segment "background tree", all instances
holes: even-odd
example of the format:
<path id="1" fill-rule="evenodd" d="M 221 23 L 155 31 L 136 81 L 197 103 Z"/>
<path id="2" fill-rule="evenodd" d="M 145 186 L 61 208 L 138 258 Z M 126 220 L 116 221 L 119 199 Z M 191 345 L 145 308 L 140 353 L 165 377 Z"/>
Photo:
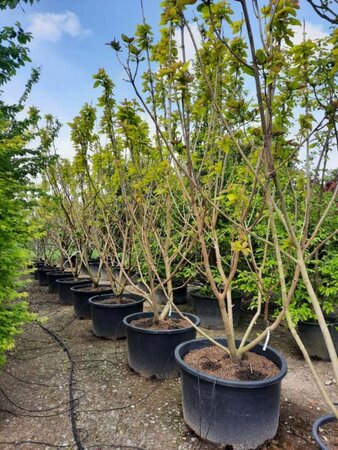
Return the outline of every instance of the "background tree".
<path id="1" fill-rule="evenodd" d="M 44 160 L 38 150 L 34 150 L 29 146 L 34 137 L 33 127 L 37 119 L 36 113 L 33 108 L 25 118 L 21 119 L 27 98 L 33 86 L 38 81 L 39 72 L 34 69 L 31 76 L 21 97 L 16 104 L 8 104 L 0 97 L 0 256 L 0 365 L 4 360 L 6 350 L 13 348 L 15 335 L 19 333 L 22 325 L 28 321 L 33 320 L 34 316 L 28 312 L 27 303 L 18 300 L 26 295 L 22 292 L 22 277 L 27 271 L 28 264 L 31 262 L 32 254 L 29 248 L 36 231 L 31 220 L 31 212 L 34 204 L 33 197 L 37 193 L 30 177 L 36 176 L 43 164 Z M 0 32 L 0 89 L 15 76 L 17 70 L 29 61 L 27 44 L 31 41 L 31 33 L 25 33 L 19 23 L 14 27 L 4 27 Z M 8 7 L 15 7 L 18 2 L 14 1 L 1 2 L 0 10 Z"/>

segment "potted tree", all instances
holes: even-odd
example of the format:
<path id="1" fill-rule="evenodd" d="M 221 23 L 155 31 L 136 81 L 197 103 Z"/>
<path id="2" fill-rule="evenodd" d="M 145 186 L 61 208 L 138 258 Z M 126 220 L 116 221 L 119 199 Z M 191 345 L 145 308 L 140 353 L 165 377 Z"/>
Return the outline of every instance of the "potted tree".
<path id="1" fill-rule="evenodd" d="M 117 272 L 133 289 L 135 293 L 145 298 L 151 304 L 152 312 L 132 314 L 124 318 L 123 323 L 127 330 L 129 365 L 137 372 L 148 377 L 155 376 L 159 378 L 176 376 L 178 371 L 173 358 L 173 352 L 176 344 L 196 335 L 192 326 L 176 317 L 170 317 L 170 305 L 173 301 L 173 279 L 186 263 L 187 254 L 192 245 L 191 240 L 184 236 L 188 226 L 188 219 L 183 224 L 183 233 L 179 231 L 182 223 L 178 214 L 174 215 L 179 201 L 177 186 L 167 156 L 154 148 L 148 135 L 148 127 L 138 113 L 138 105 L 134 102 L 126 102 L 116 107 L 112 94 L 112 83 L 102 69 L 96 77 L 96 85 L 104 87 L 104 95 L 99 99 L 105 108 L 101 125 L 110 141 L 110 149 L 114 158 L 113 165 L 114 171 L 108 188 L 113 191 L 116 209 L 108 209 L 109 219 L 105 217 L 105 223 L 113 227 L 109 234 L 106 225 L 106 242 L 110 249 L 109 254 L 117 267 Z M 167 304 L 161 313 L 157 294 L 160 290 L 166 298 Z M 130 268 L 135 268 L 142 286 L 131 276 Z M 194 324 L 198 322 L 197 318 L 188 315 Z M 114 273 L 107 268 L 110 278 L 114 279 Z M 160 270 L 164 267 L 164 277 Z M 192 215 L 187 211 L 187 217 Z"/>
<path id="2" fill-rule="evenodd" d="M 55 196 L 59 201 L 68 224 L 68 233 L 72 241 L 72 253 L 77 255 L 75 262 L 81 263 L 74 265 L 69 252 L 66 260 L 79 276 L 90 276 L 83 284 L 77 279 L 72 282 L 59 281 L 59 290 L 63 296 L 67 297 L 68 286 L 73 294 L 73 303 L 76 316 L 82 318 L 92 318 L 93 331 L 96 336 L 110 338 L 123 337 L 124 331 L 121 320 L 126 314 L 142 310 L 143 298 L 130 294 L 121 298 L 127 279 L 123 272 L 116 270 L 117 254 L 116 250 L 120 245 L 124 249 L 121 264 L 125 271 L 125 263 L 128 259 L 128 230 L 123 227 L 123 217 L 118 215 L 118 191 L 110 180 L 115 170 L 113 166 L 116 150 L 114 140 L 106 147 L 102 145 L 98 136 L 93 131 L 96 121 L 96 109 L 86 104 L 71 124 L 73 142 L 77 151 L 75 159 L 72 164 L 65 160 L 57 159 L 54 165 L 50 167 L 47 176 Z M 46 129 L 41 134 L 45 148 L 48 152 L 53 146 L 55 132 L 57 125 L 51 118 Z M 101 70 L 95 78 L 109 91 L 109 80 Z M 105 115 L 101 122 L 101 131 L 105 132 Z M 107 106 L 104 114 L 114 114 Z M 91 259 L 94 253 L 99 257 L 95 260 Z M 100 98 L 99 105 L 104 106 Z M 113 127 L 113 121 L 108 123 Z"/>
<path id="3" fill-rule="evenodd" d="M 99 286 L 103 261 L 99 261 L 98 266 L 91 261 L 93 246 L 91 240 L 92 219 L 95 206 L 96 191 L 91 182 L 90 174 L 88 172 L 90 154 L 98 144 L 98 138 L 93 132 L 96 116 L 96 109 L 86 104 L 70 125 L 72 130 L 72 138 L 76 153 L 73 163 L 56 157 L 54 163 L 49 166 L 45 174 L 51 190 L 62 210 L 68 225 L 72 243 L 76 256 L 75 268 L 69 254 L 67 259 L 71 267 L 75 269 L 74 273 L 75 277 L 88 277 L 92 283 L 86 284 L 78 283 L 78 279 L 65 285 L 72 292 L 72 301 L 76 317 L 89 319 L 92 315 L 88 301 L 89 298 L 99 293 L 111 293 L 109 286 Z M 54 143 L 59 127 L 56 120 L 48 116 L 47 126 L 40 130 L 41 146 L 47 154 L 55 151 Z"/>
<path id="4" fill-rule="evenodd" d="M 123 37 L 129 52 L 125 68 L 137 96 L 153 121 L 158 135 L 169 154 L 194 217 L 194 232 L 199 240 L 206 276 L 220 307 L 226 339 L 188 341 L 178 346 L 174 354 L 181 370 L 184 419 L 199 436 L 217 443 L 232 445 L 236 448 L 253 448 L 274 437 L 278 424 L 281 381 L 286 372 L 285 358 L 267 346 L 270 335 L 285 318 L 292 333 L 329 408 L 338 414 L 314 368 L 292 320 L 289 305 L 301 277 L 321 328 L 336 378 L 338 374 L 336 353 L 316 294 L 311 283 L 306 252 L 310 243 L 316 238 L 337 197 L 338 188 L 334 190 L 331 200 L 311 233 L 309 223 L 311 180 L 309 148 L 312 137 L 324 126 L 328 129 L 333 126 L 334 107 L 321 124 L 313 125 L 313 116 L 307 107 L 308 89 L 304 86 L 301 72 L 294 62 L 291 85 L 285 71 L 290 70 L 288 52 L 301 55 L 301 62 L 308 60 L 308 46 L 292 46 L 292 26 L 300 23 L 295 19 L 297 5 L 271 2 L 261 10 L 253 3 L 262 41 L 260 49 L 253 35 L 250 11 L 245 0 L 238 1 L 244 21 L 235 21 L 230 6 L 225 2 L 203 2 L 197 7 L 201 17 L 201 52 L 185 13 L 186 6 L 196 2 L 167 0 L 163 4 L 161 40 L 153 45 L 149 28 L 144 23 L 137 31 L 136 38 Z M 232 284 L 241 261 L 247 262 L 250 271 L 256 279 L 257 303 L 253 318 L 240 341 L 236 341 L 233 325 Z M 273 252 L 277 267 L 282 309 L 264 331 L 249 341 L 262 308 L 263 274 L 270 271 L 267 264 L 269 251 Z M 156 75 L 149 70 L 145 78 L 151 101 L 153 92 L 162 101 L 155 110 L 153 101 L 148 102 L 138 88 L 135 78 L 141 59 L 150 53 L 159 66 Z M 195 47 L 197 66 L 193 75 L 188 72 L 184 40 L 187 33 Z M 288 131 L 296 104 L 306 109 L 299 119 L 299 130 L 295 140 L 289 140 Z M 230 238 L 230 255 L 223 256 L 222 239 L 224 234 L 217 225 L 220 219 L 225 220 Z M 254 88 L 255 100 L 253 105 L 243 91 L 235 88 L 248 76 Z M 307 149 L 306 165 L 301 169 L 295 165 L 295 159 L 304 144 Z M 219 87 L 219 81 L 225 79 L 235 94 L 232 102 Z M 250 358 L 259 359 L 264 355 L 265 372 L 252 365 Z M 216 258 L 217 278 L 213 272 L 210 252 L 210 241 Z M 306 207 L 302 216 L 298 208 L 299 202 L 305 199 Z M 235 368 L 236 376 L 233 380 L 225 366 Z M 181 40 L 181 59 L 175 41 L 178 35 Z M 121 51 L 120 43 L 112 41 L 111 45 L 117 51 Z M 297 178 L 298 190 L 294 188 L 291 176 Z M 257 232 L 257 224 L 263 226 L 264 233 Z M 263 20 L 270 25 L 263 29 Z"/>
<path id="5" fill-rule="evenodd" d="M 60 279 L 73 278 L 73 273 L 70 267 L 66 267 L 66 263 L 73 246 L 71 236 L 69 232 L 69 228 L 64 216 L 60 210 L 58 202 L 51 196 L 44 193 L 43 182 L 41 188 L 42 193 L 39 201 L 39 205 L 36 209 L 36 217 L 41 229 L 44 230 L 42 239 L 47 243 L 48 242 L 50 247 L 53 248 L 53 253 L 57 259 L 57 267 L 54 267 L 51 271 L 46 273 L 48 281 L 48 293 L 58 293 L 58 285 L 57 280 Z"/>
<path id="6" fill-rule="evenodd" d="M 118 106 L 116 113 L 116 122 L 122 144 L 120 149 L 116 146 L 117 137 L 112 128 L 114 121 L 111 115 L 111 92 L 106 89 L 105 94 L 102 98 L 105 106 L 104 123 L 105 130 L 109 132 L 114 156 L 115 178 L 119 187 L 119 199 L 122 205 L 123 215 L 118 218 L 119 230 L 114 236 L 120 236 L 124 251 L 127 243 L 125 238 L 129 237 L 130 260 L 129 267 L 135 267 L 141 283 L 136 283 L 125 269 L 125 252 L 120 253 L 115 239 L 110 235 L 109 243 L 112 247 L 110 254 L 114 256 L 119 272 L 123 274 L 135 292 L 145 298 L 151 306 L 152 312 L 132 314 L 124 318 L 123 323 L 127 330 L 129 366 L 143 376 L 163 378 L 177 376 L 178 370 L 173 357 L 174 348 L 178 343 L 195 336 L 195 329 L 191 324 L 170 313 L 170 306 L 173 302 L 173 279 L 186 263 L 188 253 L 192 246 L 192 240 L 186 233 L 192 214 L 181 205 L 180 211 L 186 214 L 183 223 L 176 207 L 180 202 L 179 187 L 175 180 L 167 153 L 162 155 L 160 149 L 154 149 L 148 135 L 148 127 L 138 114 L 138 105 L 134 102 L 126 102 Z M 158 300 L 159 291 L 166 297 L 166 304 L 162 312 Z M 186 314 L 192 324 L 198 324 L 198 319 L 192 315 Z M 111 85 L 102 71 L 103 87 Z"/>
<path id="7" fill-rule="evenodd" d="M 114 339 L 125 337 L 126 331 L 122 321 L 125 316 L 142 311 L 144 300 L 142 296 L 126 291 L 129 284 L 137 281 L 132 253 L 133 249 L 133 239 L 132 228 L 125 212 L 122 191 L 125 185 L 121 176 L 122 153 L 126 150 L 123 146 L 123 135 L 116 127 L 117 122 L 115 101 L 113 95 L 113 83 L 102 69 L 94 76 L 95 86 L 103 88 L 103 93 L 98 100 L 98 104 L 103 110 L 100 126 L 100 133 L 106 134 L 107 142 L 106 146 L 98 145 L 95 153 L 92 158 L 92 170 L 87 172 L 90 176 L 91 184 L 95 186 L 97 194 L 95 215 L 93 214 L 92 221 L 91 238 L 94 248 L 100 259 L 104 272 L 104 281 L 111 286 L 111 294 L 95 296 L 89 299 L 91 310 L 93 332 L 96 336 Z"/>

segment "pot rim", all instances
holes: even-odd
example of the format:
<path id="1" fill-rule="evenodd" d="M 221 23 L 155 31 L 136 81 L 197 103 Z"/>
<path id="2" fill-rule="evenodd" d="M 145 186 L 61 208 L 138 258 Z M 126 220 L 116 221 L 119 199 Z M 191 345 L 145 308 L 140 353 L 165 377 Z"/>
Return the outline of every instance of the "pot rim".
<path id="1" fill-rule="evenodd" d="M 187 290 L 188 284 L 189 283 L 176 285 L 173 282 L 173 291 L 182 290 Z M 146 287 L 146 284 L 141 281 L 138 281 L 138 283 L 141 287 Z M 160 285 L 156 285 L 157 289 L 156 293 L 164 289 L 160 286 Z M 164 286 L 166 286 L 165 284 Z M 158 287 L 159 286 L 161 287 Z"/>
<path id="2" fill-rule="evenodd" d="M 74 292 L 87 293 L 91 291 L 87 289 L 83 289 L 84 284 L 79 284 L 81 285 L 75 285 L 69 289 Z M 100 291 L 108 294 L 111 289 L 110 287 L 105 288 L 107 289 L 103 289 Z M 96 293 L 95 290 L 97 288 L 93 288 L 93 292 Z M 102 285 L 101 287 L 102 289 Z"/>
<path id="3" fill-rule="evenodd" d="M 73 276 L 71 272 L 63 271 L 50 271 L 52 272 L 47 272 L 47 275 L 59 276 L 59 275 L 63 276 L 61 275 Z"/>
<path id="4" fill-rule="evenodd" d="M 78 285 L 82 285 L 86 283 L 92 283 L 90 279 L 71 279 L 66 277 L 66 278 L 57 279 L 56 282 L 60 284 L 76 283 L 81 283 Z"/>
<path id="5" fill-rule="evenodd" d="M 265 349 L 275 354 L 281 362 L 280 370 L 278 374 L 267 379 L 255 381 L 241 381 L 225 380 L 225 379 L 209 375 L 190 366 L 183 360 L 180 353 L 185 346 L 187 347 L 196 342 L 204 342 L 209 343 L 210 346 L 213 345 L 207 338 L 199 338 L 188 341 L 186 341 L 178 345 L 175 350 L 175 359 L 180 368 L 184 370 L 193 376 L 205 381 L 218 385 L 226 387 L 248 389 L 261 388 L 275 384 L 281 381 L 286 376 L 287 368 L 287 363 L 285 358 L 282 353 L 269 346 Z M 215 341 L 226 341 L 226 338 L 216 337 Z M 263 348 L 263 346 L 258 343 L 251 351 L 252 351 L 256 348 Z M 236 344 L 241 342 L 242 341 L 236 340 Z M 183 356 L 189 352 L 186 351 Z M 268 356 L 266 356 L 269 360 Z"/>
<path id="6" fill-rule="evenodd" d="M 314 439 L 319 446 L 320 446 L 321 450 L 329 450 L 329 448 L 324 444 L 319 435 L 319 427 L 331 422 L 338 421 L 338 420 L 335 415 L 331 414 L 333 415 L 328 415 L 319 417 L 314 423 L 312 427 L 312 434 Z"/>
<path id="7" fill-rule="evenodd" d="M 118 296 L 112 293 L 109 294 L 97 295 L 89 298 L 88 301 L 91 305 L 94 305 L 100 308 L 111 308 L 111 309 L 127 307 L 143 303 L 146 299 L 144 298 L 135 294 L 135 297 L 140 297 L 138 298 L 133 298 L 129 297 L 134 294 L 121 294 L 121 296 Z M 103 299 L 107 297 L 107 298 L 116 297 L 122 297 L 129 298 L 134 301 L 129 303 L 119 304 L 103 304 L 94 300 L 95 299 Z"/>
<path id="8" fill-rule="evenodd" d="M 211 296 L 202 294 L 199 294 L 199 290 L 198 289 L 190 291 L 190 295 L 191 297 L 195 297 L 198 299 L 205 299 L 213 301 L 217 301 L 217 299 L 215 296 Z M 237 301 L 242 300 L 243 296 L 243 294 L 238 291 L 237 290 L 237 295 L 232 295 L 232 299 L 233 301 Z"/>
<path id="9" fill-rule="evenodd" d="M 134 313 L 127 316 L 123 318 L 123 323 L 127 328 L 135 330 L 140 333 L 149 334 L 159 335 L 172 334 L 178 334 L 183 333 L 194 328 L 193 326 L 189 326 L 185 328 L 176 329 L 170 330 L 154 330 L 143 328 L 138 327 L 130 323 L 135 317 L 133 316 L 138 316 L 138 318 L 144 318 L 153 316 L 153 312 L 137 312 L 139 313 Z M 197 327 L 200 323 L 200 319 L 196 315 L 189 313 L 182 313 L 190 319 L 194 321 Z M 178 314 L 174 312 L 172 314 Z M 144 317 L 139 317 L 142 315 Z"/>
<path id="10" fill-rule="evenodd" d="M 327 317 L 326 315 L 325 320 L 326 324 L 329 326 L 338 326 L 338 317 Z M 301 321 L 302 320 L 298 321 L 298 324 L 314 327 L 314 326 L 319 327 L 319 323 L 315 320 Z"/>
<path id="11" fill-rule="evenodd" d="M 40 267 L 42 268 L 38 268 L 38 271 L 47 272 L 45 273 L 59 271 L 59 269 L 50 267 Z"/>

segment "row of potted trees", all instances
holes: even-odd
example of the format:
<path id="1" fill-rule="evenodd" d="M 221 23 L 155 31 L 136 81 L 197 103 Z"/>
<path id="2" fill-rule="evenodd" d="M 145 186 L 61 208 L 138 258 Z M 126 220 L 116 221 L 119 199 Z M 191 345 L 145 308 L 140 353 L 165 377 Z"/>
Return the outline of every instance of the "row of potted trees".
<path id="1" fill-rule="evenodd" d="M 196 328 L 200 323 L 199 317 L 184 312 L 183 317 L 188 319 L 190 323 L 181 320 L 179 314 L 173 313 L 158 324 L 154 324 L 152 312 L 142 312 L 144 299 L 127 291 L 117 298 L 109 288 L 103 288 L 111 293 L 92 296 L 92 283 L 86 279 L 71 280 L 71 283 L 83 283 L 69 289 L 69 278 L 59 278 L 57 282 L 59 293 L 59 298 L 63 300 L 67 297 L 68 304 L 74 301 L 74 313 L 79 317 L 76 302 L 82 303 L 81 310 L 83 311 L 90 307 L 90 313 L 80 317 L 92 319 L 93 332 L 96 336 L 116 339 L 127 336 L 128 342 L 128 356 L 129 366 L 135 371 L 146 378 L 170 378 L 178 376 L 179 369 L 181 373 L 183 401 L 185 406 L 185 421 L 194 430 L 199 429 L 199 435 L 214 442 L 230 442 L 243 448 L 253 448 L 268 439 L 276 432 L 279 415 L 280 381 L 286 375 L 286 362 L 282 355 L 268 347 L 264 351 L 258 347 L 255 351 L 274 362 L 276 375 L 269 380 L 249 381 L 219 381 L 216 386 L 213 377 L 203 372 L 204 363 L 213 370 L 213 364 L 207 356 L 198 357 L 203 360 L 202 369 L 190 367 L 185 361 L 185 355 L 194 350 L 199 351 L 209 345 L 207 340 L 196 340 Z M 229 416 L 225 408 L 239 386 L 248 392 L 235 401 L 238 411 L 252 402 L 256 405 L 250 418 L 245 423 L 247 434 L 244 442 L 240 424 L 233 414 Z M 39 274 L 48 272 L 49 286 L 53 285 L 55 277 L 61 274 L 51 267 L 38 267 Z M 262 391 L 266 392 L 263 397 L 270 396 L 269 407 L 262 401 Z M 257 421 L 264 421 L 264 429 L 257 433 Z M 202 403 L 206 408 L 201 415 L 200 407 Z M 85 294 L 80 301 L 78 295 L 79 291 Z M 226 339 L 216 340 L 226 346 Z M 224 417 L 226 413 L 228 418 L 224 429 Z M 69 272 L 64 272 L 64 276 L 69 276 Z M 240 366 L 245 370 L 246 364 Z M 65 287 L 68 292 L 65 298 Z M 213 426 L 209 428 L 212 420 Z"/>
<path id="2" fill-rule="evenodd" d="M 121 42 L 114 40 L 109 44 L 116 53 L 137 99 L 118 103 L 114 96 L 114 85 L 103 68 L 94 76 L 96 88 L 102 89 L 98 104 L 100 119 L 96 107 L 86 104 L 70 124 L 75 156 L 73 161 L 56 158 L 45 173 L 41 187 L 45 193 L 35 215 L 56 245 L 59 255 L 78 276 L 82 268 L 89 277 L 94 294 L 103 294 L 103 278 L 109 286 L 108 297 L 93 297 L 90 304 L 101 303 L 102 309 L 108 310 L 113 295 L 121 305 L 126 287 L 151 305 L 151 312 L 140 313 L 134 326 L 128 317 L 124 319 L 129 345 L 134 347 L 137 356 L 129 363 L 139 372 L 146 375 L 142 353 L 153 355 L 157 351 L 141 343 L 139 334 L 163 335 L 163 327 L 175 327 L 176 336 L 198 329 L 205 339 L 188 341 L 176 347 L 176 359 L 181 371 L 184 419 L 196 433 L 216 443 L 230 444 L 237 448 L 254 448 L 275 435 L 278 423 L 281 380 L 286 374 L 286 362 L 279 353 L 268 347 L 269 337 L 284 319 L 303 354 L 320 392 L 335 418 L 337 410 L 318 375 L 296 327 L 299 319 L 316 319 L 337 382 L 338 368 L 335 329 L 327 321 L 325 315 L 334 313 L 337 290 L 337 206 L 338 186 L 335 172 L 328 171 L 328 159 L 337 146 L 336 117 L 337 105 L 336 72 L 332 48 L 338 43 L 336 34 L 316 42 L 305 39 L 299 44 L 293 44 L 294 26 L 298 25 L 296 3 L 271 1 L 260 10 L 255 3 L 253 12 L 244 0 L 238 1 L 242 21 L 225 1 L 203 2 L 197 7 L 197 22 L 189 22 L 189 6 L 197 2 L 185 0 L 165 0 L 163 4 L 160 38 L 155 42 L 151 28 L 144 19 L 133 36 L 122 35 Z M 214 339 L 198 326 L 198 320 L 182 313 L 173 295 L 192 279 L 203 281 L 202 294 L 216 298 L 226 338 Z M 250 299 L 253 316 L 240 342 L 235 339 L 236 308 L 238 290 Z M 59 124 L 49 115 L 40 129 L 41 149 L 52 157 Z M 254 326 L 263 314 L 266 330 L 257 334 Z M 261 39 L 254 39 L 252 17 L 256 17 Z M 73 288 L 75 304 L 77 295 L 88 294 L 88 287 Z M 196 55 L 189 59 L 186 51 L 188 39 Z M 224 379 L 220 373 L 228 373 L 234 367 L 235 379 Z M 89 262 L 93 251 L 99 258 L 98 266 Z M 268 371 L 264 378 L 251 359 Z M 86 303 L 79 300 L 78 317 L 90 314 L 79 309 Z M 276 306 L 273 318 L 267 314 L 272 302 Z M 203 300 L 200 311 L 206 311 L 211 304 Z M 155 135 L 150 134 L 146 113 L 152 124 Z M 268 398 L 269 402 L 263 406 L 260 401 Z M 190 325 L 182 327 L 181 319 Z"/>

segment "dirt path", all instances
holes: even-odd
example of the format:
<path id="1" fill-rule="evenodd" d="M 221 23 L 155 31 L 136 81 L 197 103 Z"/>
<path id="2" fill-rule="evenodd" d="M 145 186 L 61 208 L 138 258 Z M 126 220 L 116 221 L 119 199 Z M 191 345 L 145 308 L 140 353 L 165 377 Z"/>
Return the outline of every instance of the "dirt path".
<path id="1" fill-rule="evenodd" d="M 56 295 L 47 293 L 47 288 L 39 287 L 36 282 L 28 287 L 31 308 L 48 319 L 40 325 L 34 324 L 27 326 L 24 334 L 18 338 L 16 349 L 8 355 L 7 365 L 0 371 L 0 448 L 9 450 L 62 449 L 77 449 L 204 450 L 215 450 L 221 448 L 201 441 L 185 426 L 182 416 L 179 380 L 161 381 L 143 379 L 131 371 L 127 364 L 126 341 L 113 342 L 97 338 L 92 334 L 90 321 L 74 320 L 72 307 L 63 306 L 58 303 Z M 282 389 L 282 401 L 280 425 L 276 439 L 264 446 L 264 450 L 311 450 L 316 448 L 311 437 L 311 426 L 314 420 L 327 411 L 292 340 L 286 331 L 282 329 L 273 335 L 270 344 L 282 350 L 287 357 L 289 370 Z M 329 384 L 333 377 L 328 363 L 316 362 L 316 366 L 323 379 Z M 335 386 L 331 384 L 326 387 L 334 395 Z"/>

